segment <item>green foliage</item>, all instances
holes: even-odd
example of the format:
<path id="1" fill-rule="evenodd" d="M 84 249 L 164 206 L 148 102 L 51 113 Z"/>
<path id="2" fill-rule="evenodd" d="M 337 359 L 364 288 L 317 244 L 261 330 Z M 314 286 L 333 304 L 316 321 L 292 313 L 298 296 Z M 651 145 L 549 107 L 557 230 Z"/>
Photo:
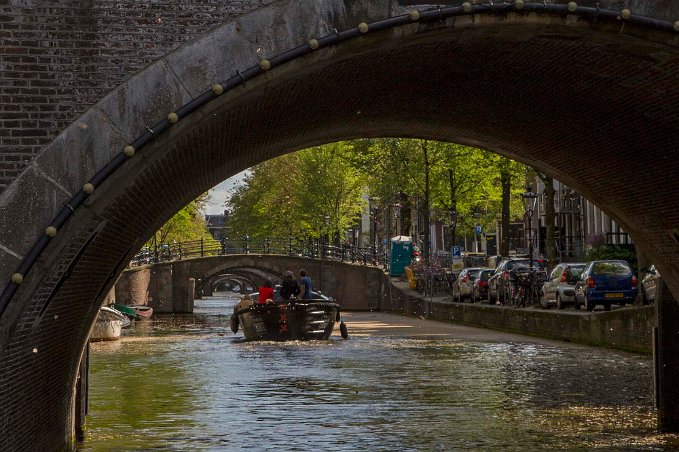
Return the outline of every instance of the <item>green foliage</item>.
<path id="1" fill-rule="evenodd" d="M 254 238 L 273 237 L 317 237 L 326 233 L 333 235 L 346 229 L 353 224 L 363 208 L 362 192 L 365 185 L 365 177 L 354 166 L 350 165 L 347 155 L 352 148 L 344 142 L 311 148 L 276 158 L 253 167 L 242 185 L 235 189 L 228 202 L 232 210 L 230 221 L 232 234 L 239 235 L 248 234 Z M 327 215 L 329 222 L 327 228 L 324 221 Z"/>
<path id="2" fill-rule="evenodd" d="M 399 203 L 403 208 L 401 218 L 410 218 L 410 211 L 418 208 L 422 214 L 427 196 L 433 220 L 449 221 L 451 207 L 458 211 L 458 232 L 471 234 L 478 223 L 486 230 L 494 229 L 494 224 L 501 211 L 502 187 L 500 181 L 502 171 L 508 171 L 512 176 L 510 212 L 512 219 L 520 219 L 524 211 L 520 194 L 525 190 L 525 166 L 489 152 L 456 144 L 417 139 L 382 139 L 363 139 L 320 146 L 285 155 L 252 167 L 242 186 L 234 190 L 228 202 L 231 211 L 230 224 L 233 235 L 249 234 L 252 238 L 277 237 L 317 237 L 324 234 L 340 235 L 355 224 L 366 207 L 366 196 L 372 196 L 382 206 Z M 329 216 L 329 225 L 325 227 L 324 216 Z"/>
<path id="3" fill-rule="evenodd" d="M 154 240 L 158 243 L 183 242 L 185 241 L 198 240 L 202 238 L 212 238 L 206 226 L 203 210 L 203 206 L 207 195 L 202 195 L 188 204 L 178 212 L 159 229 L 146 245 L 150 247 L 154 246 Z"/>
<path id="4" fill-rule="evenodd" d="M 600 245 L 592 248 L 587 252 L 586 257 L 587 261 L 598 260 L 607 260 L 611 259 L 624 260 L 628 262 L 632 268 L 636 271 L 638 266 L 637 261 L 637 255 L 632 246 L 618 245 Z"/>

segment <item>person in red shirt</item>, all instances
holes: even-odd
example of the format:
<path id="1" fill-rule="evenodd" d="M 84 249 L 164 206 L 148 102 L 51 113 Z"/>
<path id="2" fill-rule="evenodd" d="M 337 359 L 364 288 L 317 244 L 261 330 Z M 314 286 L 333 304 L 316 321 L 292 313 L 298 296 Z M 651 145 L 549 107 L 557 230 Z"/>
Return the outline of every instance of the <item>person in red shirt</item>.
<path id="1" fill-rule="evenodd" d="M 263 285 L 259 287 L 258 292 L 259 292 L 258 297 L 258 304 L 265 304 L 269 300 L 273 301 L 274 297 L 274 290 L 272 282 L 270 280 L 266 280 Z"/>

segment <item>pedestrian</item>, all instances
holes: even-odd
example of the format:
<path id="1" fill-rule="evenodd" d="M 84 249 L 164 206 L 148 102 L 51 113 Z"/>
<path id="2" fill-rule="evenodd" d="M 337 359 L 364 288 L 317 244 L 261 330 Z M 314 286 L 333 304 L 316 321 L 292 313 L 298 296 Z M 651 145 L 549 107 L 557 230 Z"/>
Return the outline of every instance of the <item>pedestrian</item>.
<path id="1" fill-rule="evenodd" d="M 283 300 L 289 300 L 292 296 L 296 297 L 300 295 L 301 291 L 297 281 L 294 280 L 292 271 L 286 271 L 285 277 L 281 284 L 280 295 Z"/>
<path id="2" fill-rule="evenodd" d="M 258 288 L 259 295 L 258 296 L 258 303 L 261 304 L 273 302 L 274 296 L 274 290 L 272 282 L 270 280 L 266 280 L 263 285 Z"/>
<path id="3" fill-rule="evenodd" d="M 299 272 L 300 277 L 299 284 L 300 290 L 303 292 L 301 297 L 304 301 L 312 298 L 311 291 L 312 293 L 312 282 L 305 269 L 300 269 Z"/>

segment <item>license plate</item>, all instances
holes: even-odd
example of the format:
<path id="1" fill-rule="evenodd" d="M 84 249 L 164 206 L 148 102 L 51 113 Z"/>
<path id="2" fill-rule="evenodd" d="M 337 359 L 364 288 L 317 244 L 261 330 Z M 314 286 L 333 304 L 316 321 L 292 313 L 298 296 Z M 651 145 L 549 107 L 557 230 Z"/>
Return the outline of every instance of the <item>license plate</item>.
<path id="1" fill-rule="evenodd" d="M 605 298 L 622 298 L 625 296 L 621 293 L 606 293 L 605 296 Z"/>

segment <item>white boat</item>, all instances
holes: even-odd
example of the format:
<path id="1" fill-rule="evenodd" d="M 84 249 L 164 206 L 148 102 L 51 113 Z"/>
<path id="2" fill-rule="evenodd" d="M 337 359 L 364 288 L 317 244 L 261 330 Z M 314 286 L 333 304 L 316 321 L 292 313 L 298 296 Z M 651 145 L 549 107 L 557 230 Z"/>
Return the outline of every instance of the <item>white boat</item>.
<path id="1" fill-rule="evenodd" d="M 130 325 L 130 320 L 122 313 L 112 308 L 107 306 L 100 308 L 97 318 L 90 334 L 90 341 L 112 341 L 120 339 L 121 329 Z"/>

